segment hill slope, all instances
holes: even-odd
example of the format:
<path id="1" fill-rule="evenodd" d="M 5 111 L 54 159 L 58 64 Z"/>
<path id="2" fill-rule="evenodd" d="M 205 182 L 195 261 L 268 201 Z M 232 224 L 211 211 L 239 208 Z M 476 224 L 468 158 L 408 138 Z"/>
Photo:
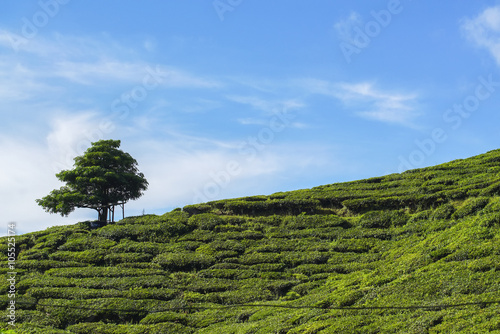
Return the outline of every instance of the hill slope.
<path id="1" fill-rule="evenodd" d="M 87 222 L 16 236 L 16 330 L 29 333 L 459 333 L 500 332 L 500 149 L 475 157 L 426 168 L 353 182 L 327 185 L 311 189 L 190 205 L 159 216 L 131 217 L 93 231 Z M 0 302 L 4 311 L 8 305 L 9 275 L 6 237 L 0 241 Z M 13 329 L 5 322 L 0 328 Z"/>

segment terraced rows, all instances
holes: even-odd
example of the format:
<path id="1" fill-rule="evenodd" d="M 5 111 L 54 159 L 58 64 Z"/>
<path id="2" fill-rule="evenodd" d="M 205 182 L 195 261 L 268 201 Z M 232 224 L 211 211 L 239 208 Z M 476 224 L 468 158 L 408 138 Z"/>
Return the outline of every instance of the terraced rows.
<path id="1" fill-rule="evenodd" d="M 93 230 L 88 221 L 16 237 L 16 314 L 18 327 L 33 333 L 355 333 L 401 332 L 416 333 L 463 331 L 472 328 L 479 332 L 500 330 L 499 304 L 484 302 L 500 300 L 500 167 L 500 152 L 495 151 L 479 157 L 401 174 L 298 191 L 186 206 L 161 216 L 151 215 L 127 218 L 117 223 Z M 7 245 L 4 238 L 0 244 L 0 303 L 4 310 L 7 305 Z M 424 308 L 420 306 L 446 305 L 476 302 L 480 304 L 454 308 Z M 340 309 L 348 307 L 369 308 L 364 310 Z"/>
<path id="2" fill-rule="evenodd" d="M 25 273 L 17 285 L 18 292 L 26 300 L 45 305 L 56 305 L 143 310 L 132 318 L 138 321 L 144 319 L 149 311 L 202 303 L 225 305 L 262 301 L 293 299 L 310 288 L 322 284 L 328 272 L 349 272 L 348 260 L 356 260 L 358 269 L 380 258 L 369 253 L 372 234 L 364 243 L 343 245 L 332 241 L 348 230 L 349 222 L 336 216 L 264 217 L 253 219 L 242 219 L 238 217 L 222 217 L 212 214 L 203 214 L 189 218 L 187 214 L 179 211 L 163 217 L 142 217 L 92 231 L 86 229 L 82 223 L 79 229 L 72 227 L 57 227 L 40 234 L 21 238 L 17 246 L 27 249 L 20 252 L 17 265 Z M 45 313 L 56 315 L 42 322 L 46 325 L 65 327 L 74 322 L 87 321 L 92 313 L 45 306 L 26 306 L 19 316 L 46 318 Z M 140 227 L 153 239 L 151 232 L 169 220 L 176 220 L 194 228 L 190 234 L 173 236 L 176 242 L 142 241 L 130 226 Z M 122 312 L 107 311 L 95 317 L 103 321 L 124 318 Z M 123 234 L 121 239 L 114 240 L 119 229 Z M 264 222 L 272 222 L 272 227 L 267 226 Z"/>

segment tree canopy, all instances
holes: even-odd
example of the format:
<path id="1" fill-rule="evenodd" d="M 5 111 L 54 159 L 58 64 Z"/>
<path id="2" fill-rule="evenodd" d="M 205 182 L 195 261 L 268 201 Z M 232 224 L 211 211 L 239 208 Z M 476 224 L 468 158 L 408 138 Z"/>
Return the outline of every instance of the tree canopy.
<path id="1" fill-rule="evenodd" d="M 60 171 L 56 176 L 59 180 L 65 182 L 66 185 L 54 190 L 48 195 L 35 201 L 49 213 L 58 213 L 65 217 L 76 208 L 89 208 L 97 210 L 99 221 L 106 222 L 109 209 L 114 206 L 132 200 L 138 199 L 148 187 L 148 183 L 143 174 L 138 171 L 136 160 L 127 153 L 120 150 L 120 140 L 99 140 L 86 150 L 83 155 L 76 157 L 73 169 Z"/>

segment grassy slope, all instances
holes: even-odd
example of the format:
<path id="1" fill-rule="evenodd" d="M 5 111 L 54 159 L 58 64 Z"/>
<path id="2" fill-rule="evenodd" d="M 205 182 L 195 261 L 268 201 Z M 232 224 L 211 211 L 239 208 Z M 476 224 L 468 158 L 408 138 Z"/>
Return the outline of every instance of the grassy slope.
<path id="1" fill-rule="evenodd" d="M 500 304 L 487 302 L 500 300 L 500 149 L 486 154 L 433 167 L 359 181 L 322 186 L 311 189 L 193 205 L 159 216 L 132 217 L 97 230 L 90 230 L 88 222 L 17 236 L 17 327 L 20 332 L 45 333 L 464 333 L 500 332 Z M 7 239 L 0 240 L 0 302 L 4 310 L 7 302 Z M 355 309 L 351 308 L 431 306 L 470 303 L 483 303 L 450 308 L 378 309 Z M 244 303 L 254 306 L 224 307 Z"/>

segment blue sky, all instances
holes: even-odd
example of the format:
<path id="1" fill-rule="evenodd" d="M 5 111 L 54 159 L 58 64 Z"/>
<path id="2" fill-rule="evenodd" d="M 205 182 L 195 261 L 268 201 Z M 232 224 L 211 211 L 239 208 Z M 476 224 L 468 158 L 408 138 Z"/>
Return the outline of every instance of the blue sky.
<path id="1" fill-rule="evenodd" d="M 93 210 L 78 209 L 68 217 L 47 214 L 34 201 L 61 186 L 54 173 L 72 167 L 73 159 L 98 139 L 121 139 L 122 149 L 136 158 L 150 185 L 143 198 L 127 204 L 125 214 L 162 213 L 196 202 L 278 192 L 389 174 L 480 154 L 500 147 L 499 123 L 500 89 L 500 1 L 425 1 L 397 0 L 356 2 L 319 0 L 314 2 L 298 1 L 221 0 L 211 1 L 89 1 L 67 0 L 3 1 L 0 16 L 0 158 L 0 197 L 6 234 L 7 222 L 16 221 L 19 234 L 97 217 Z"/>

